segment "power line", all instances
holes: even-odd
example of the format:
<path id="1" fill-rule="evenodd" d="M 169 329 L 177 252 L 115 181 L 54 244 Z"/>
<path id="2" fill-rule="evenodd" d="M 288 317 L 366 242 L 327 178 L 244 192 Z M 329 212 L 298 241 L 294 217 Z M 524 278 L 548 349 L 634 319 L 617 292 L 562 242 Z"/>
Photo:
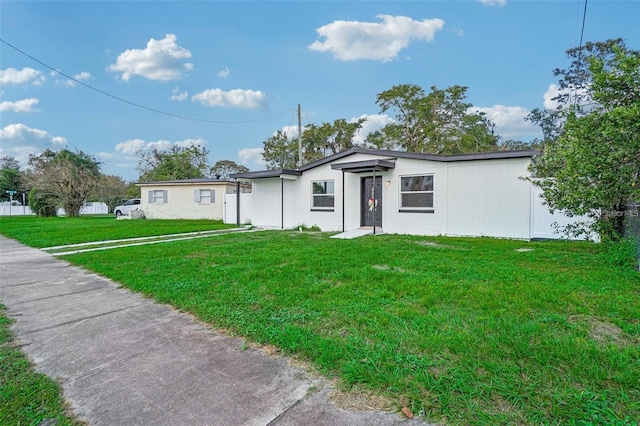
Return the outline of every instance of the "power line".
<path id="1" fill-rule="evenodd" d="M 261 121 L 273 118 L 294 110 L 294 107 L 276 114 L 266 117 L 258 119 L 237 121 L 223 121 L 195 118 L 167 112 L 133 102 L 109 93 L 77 79 L 55 68 L 32 56 L 1 38 L 0 41 L 18 52 L 45 67 L 76 83 L 86 87 L 101 94 L 116 100 L 130 105 L 139 108 L 152 112 L 180 119 L 200 122 L 222 124 L 240 124 Z"/>
<path id="2" fill-rule="evenodd" d="M 585 0 L 583 13 L 582 26 L 581 30 L 579 47 L 581 48 L 583 43 L 583 38 L 585 25 L 587 8 L 587 1 L 589 0 Z"/>

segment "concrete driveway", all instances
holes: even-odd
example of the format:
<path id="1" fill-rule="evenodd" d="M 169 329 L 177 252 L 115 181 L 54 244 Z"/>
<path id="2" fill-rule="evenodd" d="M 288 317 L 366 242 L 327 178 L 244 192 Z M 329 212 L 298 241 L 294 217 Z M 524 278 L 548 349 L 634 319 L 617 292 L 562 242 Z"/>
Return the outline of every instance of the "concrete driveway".
<path id="1" fill-rule="evenodd" d="M 248 348 L 244 340 L 220 334 L 186 314 L 165 305 L 161 305 L 119 286 L 111 281 L 34 249 L 0 236 L 0 298 L 7 308 L 7 314 L 15 320 L 13 328 L 26 353 L 35 363 L 37 370 L 59 380 L 76 415 L 94 425 L 423 425 L 420 419 L 407 419 L 399 414 L 384 411 L 346 410 L 337 407 L 328 397 L 334 391 L 326 380 L 311 376 L 301 368 L 290 365 L 286 359 L 273 357 L 258 349 Z"/>

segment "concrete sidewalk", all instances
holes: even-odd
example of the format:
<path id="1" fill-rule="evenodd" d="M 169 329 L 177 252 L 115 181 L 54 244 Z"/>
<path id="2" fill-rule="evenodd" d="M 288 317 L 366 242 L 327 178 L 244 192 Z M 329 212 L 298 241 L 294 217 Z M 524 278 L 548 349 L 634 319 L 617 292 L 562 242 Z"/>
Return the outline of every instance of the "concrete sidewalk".
<path id="1" fill-rule="evenodd" d="M 77 415 L 93 425 L 420 425 L 420 419 L 406 419 L 395 413 L 380 411 L 354 411 L 337 408 L 327 397 L 333 390 L 325 380 L 311 377 L 302 369 L 290 366 L 285 359 L 271 357 L 257 349 L 245 349 L 244 340 L 221 335 L 189 316 L 165 305 L 159 305 L 104 278 L 54 258 L 50 255 L 0 236 L 0 299 L 7 308 L 7 314 L 16 321 L 13 328 L 25 351 L 36 364 L 36 369 L 60 381 L 66 397 Z"/>

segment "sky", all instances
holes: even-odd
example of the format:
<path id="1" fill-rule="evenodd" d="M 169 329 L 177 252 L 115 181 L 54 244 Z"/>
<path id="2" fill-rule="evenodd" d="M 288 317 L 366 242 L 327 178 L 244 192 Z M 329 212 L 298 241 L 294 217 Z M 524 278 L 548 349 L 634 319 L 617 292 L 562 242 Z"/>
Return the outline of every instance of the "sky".
<path id="1" fill-rule="evenodd" d="M 257 171 L 266 168 L 261 155 L 263 143 L 279 129 L 297 137 L 297 108 L 300 104 L 302 125 L 367 118 L 358 140 L 394 119 L 392 115 L 381 114 L 375 96 L 399 84 L 416 84 L 428 92 L 433 85 L 441 89 L 456 85 L 467 86 L 467 101 L 494 121 L 500 140 L 541 138 L 540 130 L 523 118 L 534 108 L 554 107 L 552 98 L 557 92 L 557 80 L 552 70 L 570 65 L 565 51 L 583 42 L 622 37 L 629 48 L 640 49 L 640 0 L 597 0 L 585 1 L 460 0 L 456 1 L 80 1 L 0 1 L 0 155 L 12 155 L 26 168 L 28 156 L 49 149 L 81 150 L 101 162 L 102 171 L 135 182 L 138 178 L 136 151 L 153 147 L 200 145 L 208 149 L 210 164 L 227 159 Z"/>

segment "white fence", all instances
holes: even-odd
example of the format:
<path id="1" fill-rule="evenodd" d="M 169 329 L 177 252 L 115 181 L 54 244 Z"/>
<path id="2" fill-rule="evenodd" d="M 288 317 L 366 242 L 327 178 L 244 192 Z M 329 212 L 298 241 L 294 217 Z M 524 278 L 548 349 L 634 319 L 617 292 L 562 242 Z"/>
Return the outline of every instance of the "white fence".
<path id="1" fill-rule="evenodd" d="M 230 224 L 234 224 L 238 222 L 237 209 L 237 194 L 225 194 L 223 216 L 224 223 Z M 240 193 L 240 224 L 245 224 L 250 223 L 253 209 L 252 197 L 252 193 Z"/>
<path id="2" fill-rule="evenodd" d="M 7 216 L 35 215 L 34 214 L 29 206 L 23 206 L 9 205 L 9 202 L 5 202 L 0 204 L 0 215 Z M 80 209 L 80 214 L 84 215 L 87 214 L 108 214 L 108 207 L 105 203 L 97 202 L 88 202 Z M 65 210 L 61 208 L 57 210 L 57 215 L 60 216 L 65 215 Z"/>

